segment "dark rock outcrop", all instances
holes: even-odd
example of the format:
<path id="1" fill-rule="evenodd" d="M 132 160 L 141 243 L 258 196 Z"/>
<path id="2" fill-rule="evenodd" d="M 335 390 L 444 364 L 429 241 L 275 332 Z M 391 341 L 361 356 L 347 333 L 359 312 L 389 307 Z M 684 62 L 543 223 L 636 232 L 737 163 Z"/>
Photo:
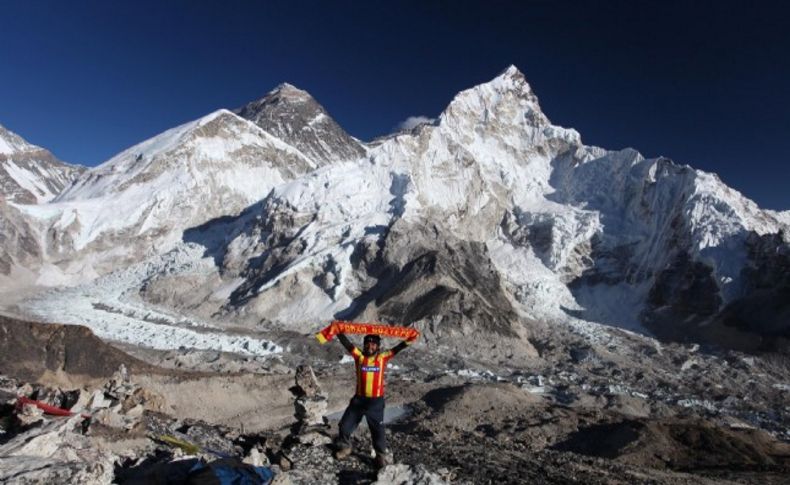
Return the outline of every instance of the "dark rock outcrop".
<path id="1" fill-rule="evenodd" d="M 132 372 L 162 372 L 154 367 L 134 358 L 104 342 L 93 334 L 87 327 L 75 325 L 47 324 L 25 321 L 0 316 L 0 367 L 6 375 L 25 380 L 36 380 L 46 372 L 56 373 L 61 371 L 72 375 L 93 378 L 110 378 L 122 364 Z"/>
<path id="2" fill-rule="evenodd" d="M 253 122 L 268 132 L 293 146 L 320 166 L 336 161 L 354 159 L 364 155 L 365 151 L 361 144 L 346 133 L 329 115 L 323 107 L 308 93 L 285 82 L 259 100 L 250 103 L 236 110 L 237 114 Z"/>

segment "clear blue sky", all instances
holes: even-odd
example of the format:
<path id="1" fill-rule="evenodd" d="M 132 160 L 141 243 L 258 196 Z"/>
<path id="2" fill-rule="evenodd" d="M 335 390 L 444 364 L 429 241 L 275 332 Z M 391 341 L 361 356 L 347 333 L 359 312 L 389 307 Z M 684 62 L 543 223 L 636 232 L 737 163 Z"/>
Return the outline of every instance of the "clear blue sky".
<path id="1" fill-rule="evenodd" d="M 492 78 L 511 63 L 523 71 L 539 97 L 544 110 L 553 122 L 579 130 L 585 143 L 616 149 L 631 146 L 649 157 L 662 155 L 720 175 L 723 180 L 767 208 L 790 209 L 790 88 L 790 12 L 783 2 L 739 1 L 500 1 L 388 2 L 130 1 L 0 1 L 0 123 L 72 163 L 94 166 L 125 148 L 176 125 L 223 107 L 234 108 L 261 96 L 284 80 L 311 92 L 350 134 L 366 140 L 389 132 L 401 121 L 412 115 L 437 116 L 456 92 Z"/>

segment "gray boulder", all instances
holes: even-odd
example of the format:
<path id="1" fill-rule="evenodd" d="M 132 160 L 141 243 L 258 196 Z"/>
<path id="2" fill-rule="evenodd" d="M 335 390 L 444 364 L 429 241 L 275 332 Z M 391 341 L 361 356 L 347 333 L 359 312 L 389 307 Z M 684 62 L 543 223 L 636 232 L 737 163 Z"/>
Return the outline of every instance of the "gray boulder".
<path id="1" fill-rule="evenodd" d="M 439 475 L 428 471 L 424 466 L 420 465 L 394 464 L 385 467 L 379 471 L 377 481 L 372 485 L 440 485 L 449 483 L 441 478 Z"/>

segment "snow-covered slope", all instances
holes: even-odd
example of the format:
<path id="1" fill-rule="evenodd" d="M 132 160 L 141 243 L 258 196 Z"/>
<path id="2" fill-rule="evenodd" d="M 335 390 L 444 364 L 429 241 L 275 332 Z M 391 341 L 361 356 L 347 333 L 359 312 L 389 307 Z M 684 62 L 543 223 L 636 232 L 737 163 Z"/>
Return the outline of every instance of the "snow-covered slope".
<path id="1" fill-rule="evenodd" d="M 195 121 L 187 123 L 128 149 L 101 165 L 86 172 L 50 204 L 18 207 L 40 226 L 45 265 L 39 284 L 54 285 L 79 281 L 168 250 L 181 238 L 183 229 L 223 216 L 234 215 L 266 195 L 273 187 L 315 168 L 315 163 L 297 150 L 244 119 L 226 110 L 219 110 Z"/>
<path id="2" fill-rule="evenodd" d="M 130 148 L 88 172 L 60 195 L 54 202 L 62 202 L 91 199 L 121 193 L 136 185 L 146 188 L 153 194 L 162 185 L 171 186 L 173 182 L 200 186 L 199 182 L 216 182 L 217 186 L 224 185 L 230 190 L 248 194 L 248 199 L 259 200 L 254 196 L 261 191 L 256 185 L 268 182 L 264 177 L 244 178 L 243 174 L 236 174 L 236 179 L 212 181 L 214 170 L 224 171 L 233 176 L 237 167 L 258 166 L 284 171 L 290 176 L 315 169 L 315 163 L 290 146 L 245 120 L 226 110 L 219 110 L 199 119 L 174 128 Z M 183 179 L 162 181 L 155 180 L 162 176 L 189 176 Z M 274 152 L 280 157 L 267 160 L 263 156 Z"/>
<path id="3" fill-rule="evenodd" d="M 48 151 L 25 141 L 22 137 L 0 126 L 0 196 L 11 202 L 22 203 L 41 203 L 51 200 L 75 179 L 85 168 L 64 163 L 57 159 Z"/>

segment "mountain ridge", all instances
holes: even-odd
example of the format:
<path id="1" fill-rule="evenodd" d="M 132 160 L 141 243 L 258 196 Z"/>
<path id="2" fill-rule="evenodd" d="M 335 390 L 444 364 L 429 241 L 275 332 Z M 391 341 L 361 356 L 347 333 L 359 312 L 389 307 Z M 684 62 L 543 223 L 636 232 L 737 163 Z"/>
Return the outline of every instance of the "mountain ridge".
<path id="1" fill-rule="evenodd" d="M 298 128 L 326 112 L 310 95 L 286 83 L 234 113 L 223 109 L 142 143 L 165 148 L 156 153 L 130 148 L 87 176 L 46 209 L 24 208 L 25 213 L 44 224 L 42 245 L 51 249 L 51 240 L 82 240 L 86 226 L 105 239 L 86 239 L 108 256 L 100 265 L 89 262 L 91 246 L 70 243 L 58 252 L 65 275 L 78 266 L 87 276 L 151 257 L 181 246 L 204 248 L 204 260 L 184 264 L 180 270 L 146 276 L 142 298 L 207 320 L 230 319 L 241 325 L 275 325 L 296 330 L 311 322 L 340 317 L 376 318 L 399 323 L 415 318 L 446 342 L 449 335 L 472 339 L 490 322 L 509 322 L 496 331 L 518 355 L 535 354 L 528 341 L 542 322 L 599 323 L 672 336 L 705 333 L 702 328 L 721 326 L 722 316 L 770 282 L 756 279 L 771 249 L 788 246 L 787 222 L 780 213 L 765 211 L 716 177 L 661 157 L 646 159 L 634 149 L 615 151 L 584 145 L 577 131 L 551 124 L 523 74 L 512 65 L 493 80 L 457 93 L 436 121 L 361 149 L 354 139 L 346 145 L 314 143 L 324 131 Z M 154 176 L 138 177 L 136 170 L 161 155 L 158 165 L 182 168 L 202 159 L 205 143 L 221 147 L 201 170 L 230 163 L 233 144 L 247 136 L 261 141 L 268 151 L 254 153 L 275 162 L 277 173 L 253 196 L 228 206 L 214 197 L 210 182 L 182 192 L 185 202 L 138 210 L 126 220 L 132 232 L 119 232 L 108 222 L 80 220 L 75 228 L 72 212 L 91 199 L 74 197 L 96 173 L 118 166 L 134 175 L 122 189 L 152 194 Z M 125 260 L 112 255 L 120 240 L 150 234 Z M 789 332 L 789 327 L 757 323 L 763 339 Z M 756 252 L 754 239 L 777 233 L 783 236 Z M 306 159 L 308 154 L 331 154 L 291 171 L 293 162 Z M 341 140 L 344 133 L 329 125 L 331 140 Z M 182 136 L 211 126 L 204 137 Z M 69 255 L 72 250 L 82 251 L 83 264 Z M 482 298 L 478 281 L 490 281 Z M 222 186 L 232 191 L 237 182 L 227 179 Z M 210 136 L 222 129 L 231 130 L 223 137 Z M 52 209 L 62 210 L 53 225 Z M 188 296 L 173 288 L 190 287 Z M 344 153 L 363 153 L 347 160 Z M 484 316 L 471 309 L 488 308 Z"/>
<path id="2" fill-rule="evenodd" d="M 77 165 L 69 164 L 58 159 L 49 151 L 41 147 L 31 144 L 15 133 L 0 125 L 0 195 L 10 202 L 31 203 L 38 203 L 50 201 L 87 168 Z"/>

